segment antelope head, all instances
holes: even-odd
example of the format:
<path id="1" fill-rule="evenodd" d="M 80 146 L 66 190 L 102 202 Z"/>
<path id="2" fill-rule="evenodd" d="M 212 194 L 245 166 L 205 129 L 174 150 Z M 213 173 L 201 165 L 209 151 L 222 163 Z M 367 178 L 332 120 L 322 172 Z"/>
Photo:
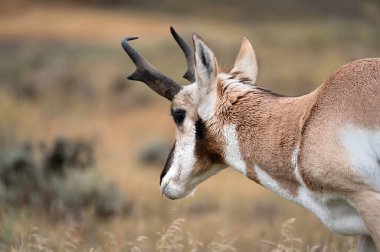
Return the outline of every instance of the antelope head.
<path id="1" fill-rule="evenodd" d="M 160 177 L 161 192 L 168 198 L 175 199 L 184 197 L 192 193 L 198 184 L 230 165 L 229 159 L 235 158 L 229 146 L 238 144 L 230 141 L 231 133 L 225 126 L 225 105 L 234 102 L 224 97 L 224 85 L 244 80 L 243 90 L 247 84 L 252 84 L 256 81 L 257 68 L 255 54 L 249 41 L 244 37 L 233 70 L 228 73 L 224 73 L 219 70 L 216 59 L 213 52 L 198 35 L 193 34 L 194 52 L 184 40 L 171 28 L 171 33 L 185 54 L 188 66 L 188 70 L 183 77 L 192 83 L 186 86 L 182 86 L 160 72 L 155 68 L 135 50 L 130 46 L 129 41 L 137 37 L 125 38 L 122 42 L 122 46 L 137 67 L 136 71 L 127 78 L 143 82 L 160 95 L 171 101 L 171 114 L 176 125 L 176 139 Z"/>

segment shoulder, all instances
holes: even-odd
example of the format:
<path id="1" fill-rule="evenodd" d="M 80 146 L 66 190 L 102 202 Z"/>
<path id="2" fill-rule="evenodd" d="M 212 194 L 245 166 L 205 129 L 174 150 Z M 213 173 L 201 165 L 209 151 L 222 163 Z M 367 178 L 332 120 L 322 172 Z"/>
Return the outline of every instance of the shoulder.
<path id="1" fill-rule="evenodd" d="M 370 85 L 374 83 L 380 83 L 380 58 L 367 58 L 361 59 L 345 64 L 336 71 L 329 76 L 325 82 L 321 87 L 322 90 L 325 89 L 329 90 L 331 88 L 355 88 L 354 85 L 362 85 L 366 86 Z"/>

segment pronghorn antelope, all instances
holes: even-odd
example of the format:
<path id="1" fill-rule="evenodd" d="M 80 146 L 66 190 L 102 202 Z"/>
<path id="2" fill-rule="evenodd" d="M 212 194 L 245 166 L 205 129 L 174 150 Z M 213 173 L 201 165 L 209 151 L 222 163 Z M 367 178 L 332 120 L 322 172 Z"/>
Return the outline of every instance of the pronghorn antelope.
<path id="1" fill-rule="evenodd" d="M 358 251 L 380 251 L 380 58 L 364 59 L 358 60 L 345 65 L 335 72 L 317 89 L 309 94 L 299 97 L 287 97 L 273 93 L 256 86 L 257 68 L 255 53 L 248 39 L 244 36 L 233 69 L 226 71 L 220 70 L 213 52 L 197 34 L 193 35 L 195 53 L 171 27 L 172 34 L 184 52 L 188 63 L 188 72 L 183 76 L 193 84 L 181 86 L 160 72 L 130 46 L 129 41 L 137 37 L 127 38 L 122 41 L 122 46 L 137 67 L 136 71 L 130 75 L 129 79 L 143 82 L 160 95 L 171 101 L 171 114 L 176 125 L 176 140 L 161 175 L 160 182 L 162 193 L 170 199 L 182 198 L 192 193 L 198 184 L 227 167 L 232 167 L 250 179 L 285 198 L 301 205 L 313 212 L 330 230 L 342 235 L 360 235 Z"/>

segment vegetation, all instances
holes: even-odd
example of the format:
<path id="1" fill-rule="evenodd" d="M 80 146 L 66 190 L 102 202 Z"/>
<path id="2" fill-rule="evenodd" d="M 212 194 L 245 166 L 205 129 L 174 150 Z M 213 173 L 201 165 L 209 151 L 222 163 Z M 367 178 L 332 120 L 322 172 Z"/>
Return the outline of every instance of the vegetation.
<path id="1" fill-rule="evenodd" d="M 90 171 L 94 164 L 93 149 L 93 144 L 87 141 L 81 140 L 71 140 L 62 138 L 55 141 L 54 145 L 50 148 L 45 147 L 43 143 L 40 143 L 39 150 L 35 150 L 35 146 L 29 143 L 25 143 L 21 146 L 5 149 L 0 153 L 0 204 L 5 206 L 10 207 L 14 210 L 24 207 L 30 207 L 49 217 L 56 219 L 68 214 L 77 216 L 81 214 L 85 208 L 91 207 L 96 215 L 100 218 L 110 217 L 115 214 L 127 211 L 127 206 L 120 194 L 119 188 L 103 180 Z"/>
<path id="2" fill-rule="evenodd" d="M 105 232 L 103 235 L 105 238 L 104 244 L 99 247 L 83 248 L 82 241 L 75 226 L 71 224 L 65 232 L 58 244 L 60 245 L 51 244 L 49 238 L 43 236 L 38 228 L 34 227 L 30 234 L 21 236 L 16 244 L 9 248 L 3 246 L 3 249 L 15 252 L 45 252 L 52 251 L 73 252 L 80 251 L 99 252 L 103 251 L 112 252 L 124 251 L 137 252 L 146 251 L 143 249 L 144 243 L 148 242 L 149 238 L 145 236 L 138 236 L 135 240 L 129 241 L 124 244 L 119 244 L 112 233 Z M 228 231 L 224 230 L 219 231 L 214 239 L 210 243 L 206 244 L 196 239 L 193 233 L 183 230 L 182 225 L 185 221 L 184 219 L 177 219 L 167 228 L 162 231 L 157 233 L 154 251 L 163 252 L 189 251 L 194 252 L 201 251 L 220 252 L 237 251 L 234 245 L 238 240 L 239 236 L 233 237 Z M 306 250 L 301 250 L 302 239 L 295 237 L 292 230 L 295 217 L 286 221 L 282 226 L 280 235 L 277 242 L 263 240 L 262 243 L 267 244 L 271 247 L 268 251 L 275 252 L 293 252 L 304 251 L 308 252 L 325 251 L 343 251 L 327 245 L 319 246 L 308 246 Z M 344 251 L 353 252 L 352 241 L 346 245 Z"/>
<path id="3" fill-rule="evenodd" d="M 241 1 L 239 5 L 226 1 L 209 1 L 200 8 L 197 2 L 162 1 L 156 5 L 141 1 L 100 1 L 82 1 L 79 6 L 76 1 L 12 1 L 3 1 L 0 10 L 0 251 L 348 251 L 354 247 L 354 239 L 332 235 L 310 212 L 281 199 L 250 181 L 231 171 L 225 171 L 201 185 L 195 197 L 172 202 L 162 197 L 158 186 L 159 176 L 167 151 L 174 139 L 174 126 L 169 115 L 168 104 L 140 83 L 126 81 L 126 76 L 135 69 L 119 45 L 120 38 L 131 35 L 141 36 L 132 44 L 157 67 L 180 82 L 185 66 L 184 58 L 169 33 L 169 26 L 173 25 L 188 40 L 193 31 L 200 33 L 215 51 L 220 65 L 231 65 L 237 52 L 242 34 L 248 35 L 259 59 L 259 86 L 287 95 L 304 95 L 322 83 L 328 75 L 342 65 L 357 58 L 380 56 L 380 13 L 377 1 L 361 1 L 351 5 L 346 1 L 285 1 L 280 5 L 272 6 L 272 2 Z"/>

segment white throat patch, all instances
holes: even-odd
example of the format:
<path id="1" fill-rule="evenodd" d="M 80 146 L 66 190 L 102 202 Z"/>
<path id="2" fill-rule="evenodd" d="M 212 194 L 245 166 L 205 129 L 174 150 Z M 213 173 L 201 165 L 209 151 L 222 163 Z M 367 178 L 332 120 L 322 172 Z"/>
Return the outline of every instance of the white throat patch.
<path id="1" fill-rule="evenodd" d="M 237 170 L 241 173 L 246 176 L 247 175 L 247 171 L 246 164 L 242 157 L 240 147 L 236 130 L 236 125 L 225 125 L 222 130 L 223 134 L 225 143 L 224 150 L 225 160 L 228 165 Z"/>

